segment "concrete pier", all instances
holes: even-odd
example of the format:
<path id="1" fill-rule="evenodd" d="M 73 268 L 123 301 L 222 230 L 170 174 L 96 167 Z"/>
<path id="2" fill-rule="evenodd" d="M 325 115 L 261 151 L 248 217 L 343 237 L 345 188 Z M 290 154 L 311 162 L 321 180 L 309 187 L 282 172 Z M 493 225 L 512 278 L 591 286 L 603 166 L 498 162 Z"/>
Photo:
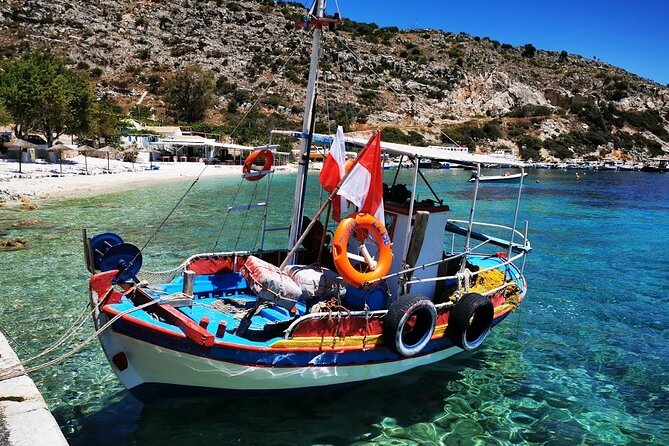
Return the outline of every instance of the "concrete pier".
<path id="1" fill-rule="evenodd" d="M 0 445 L 15 446 L 67 446 L 68 444 L 59 427 L 49 410 L 44 399 L 31 379 L 26 373 L 16 354 L 8 343 L 4 335 L 0 331 Z"/>

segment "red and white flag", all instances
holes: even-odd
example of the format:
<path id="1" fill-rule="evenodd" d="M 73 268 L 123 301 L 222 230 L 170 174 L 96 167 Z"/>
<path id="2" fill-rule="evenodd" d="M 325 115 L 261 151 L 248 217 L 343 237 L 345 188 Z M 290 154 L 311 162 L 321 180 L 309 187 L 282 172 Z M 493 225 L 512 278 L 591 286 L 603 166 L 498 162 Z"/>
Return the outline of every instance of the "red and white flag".
<path id="1" fill-rule="evenodd" d="M 380 142 L 381 133 L 379 131 L 372 137 L 358 157 L 358 161 L 340 188 L 338 193 L 356 205 L 361 212 L 367 213 L 375 216 L 379 221 L 384 222 L 383 189 L 383 171 Z"/>
<path id="2" fill-rule="evenodd" d="M 346 160 L 344 135 L 342 126 L 338 126 L 335 136 L 331 145 L 329 153 L 324 163 L 319 177 L 319 181 L 325 190 L 329 193 L 333 191 L 345 174 L 345 166 Z M 336 222 L 340 220 L 341 209 L 345 209 L 347 205 L 345 198 L 338 194 L 333 200 L 333 217 Z"/>

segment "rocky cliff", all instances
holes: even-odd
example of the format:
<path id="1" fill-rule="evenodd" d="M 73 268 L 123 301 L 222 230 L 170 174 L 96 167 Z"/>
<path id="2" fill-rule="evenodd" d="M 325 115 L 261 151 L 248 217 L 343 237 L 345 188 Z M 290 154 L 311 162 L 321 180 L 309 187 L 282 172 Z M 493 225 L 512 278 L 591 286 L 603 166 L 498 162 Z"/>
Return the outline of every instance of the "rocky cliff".
<path id="1" fill-rule="evenodd" d="M 431 30 L 404 31 L 349 21 L 336 31 L 325 31 L 320 78 L 320 117 L 346 124 L 349 130 L 389 125 L 417 133 L 428 143 L 448 140 L 445 133 L 481 150 L 503 146 L 532 155 L 557 156 L 619 153 L 632 158 L 660 155 L 669 150 L 669 88 L 601 62 L 566 53 L 537 50 L 531 45 L 516 47 L 486 38 Z M 99 95 L 108 97 L 130 111 L 146 91 L 142 104 L 160 118 L 165 115 L 161 98 L 163 82 L 176 70 L 193 62 L 217 73 L 220 101 L 206 119 L 213 124 L 234 120 L 263 93 L 260 105 L 265 113 L 275 113 L 298 122 L 303 102 L 311 39 L 308 32 L 294 29 L 293 22 L 305 13 L 301 5 L 269 1 L 5 0 L 0 6 L 0 46 L 3 58 L 14 57 L 29 48 L 46 47 L 70 59 L 72 66 L 88 71 Z"/>

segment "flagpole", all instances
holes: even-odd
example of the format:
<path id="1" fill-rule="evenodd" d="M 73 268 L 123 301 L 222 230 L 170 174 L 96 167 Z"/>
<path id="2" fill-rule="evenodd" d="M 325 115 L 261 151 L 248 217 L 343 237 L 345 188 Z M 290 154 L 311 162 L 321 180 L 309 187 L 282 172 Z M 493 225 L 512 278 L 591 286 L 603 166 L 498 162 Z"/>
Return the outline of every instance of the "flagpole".
<path id="1" fill-rule="evenodd" d="M 348 177 L 353 172 L 354 168 L 358 163 L 362 156 L 370 146 L 369 142 L 353 161 L 350 169 L 345 174 L 324 202 L 316 212 L 312 218 L 308 226 L 303 231 L 299 238 L 292 247 L 284 260 L 281 264 L 279 268 L 282 269 L 285 267 L 295 254 L 297 250 L 307 236 L 309 232 L 314 226 L 325 209 L 332 201 L 336 197 L 339 190 Z M 370 139 L 370 142 L 378 132 L 378 129 Z"/>

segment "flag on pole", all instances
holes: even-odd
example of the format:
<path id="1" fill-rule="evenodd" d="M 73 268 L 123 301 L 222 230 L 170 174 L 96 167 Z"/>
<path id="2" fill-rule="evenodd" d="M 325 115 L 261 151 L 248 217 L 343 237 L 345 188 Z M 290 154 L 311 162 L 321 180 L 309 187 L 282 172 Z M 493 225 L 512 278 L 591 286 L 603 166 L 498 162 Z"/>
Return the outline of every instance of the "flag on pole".
<path id="1" fill-rule="evenodd" d="M 333 191 L 345 174 L 345 167 L 346 161 L 344 136 L 342 126 L 338 126 L 328 155 L 324 163 L 319 177 L 319 181 L 325 190 L 329 193 Z M 333 219 L 340 222 L 341 209 L 345 209 L 347 205 L 346 200 L 343 196 L 337 195 L 333 200 Z"/>
<path id="2" fill-rule="evenodd" d="M 358 162 L 340 188 L 339 194 L 355 204 L 361 212 L 367 213 L 375 216 L 379 221 L 384 222 L 383 189 L 383 171 L 381 154 L 380 139 L 381 134 L 380 131 L 373 135 L 363 150 L 358 156 Z"/>

